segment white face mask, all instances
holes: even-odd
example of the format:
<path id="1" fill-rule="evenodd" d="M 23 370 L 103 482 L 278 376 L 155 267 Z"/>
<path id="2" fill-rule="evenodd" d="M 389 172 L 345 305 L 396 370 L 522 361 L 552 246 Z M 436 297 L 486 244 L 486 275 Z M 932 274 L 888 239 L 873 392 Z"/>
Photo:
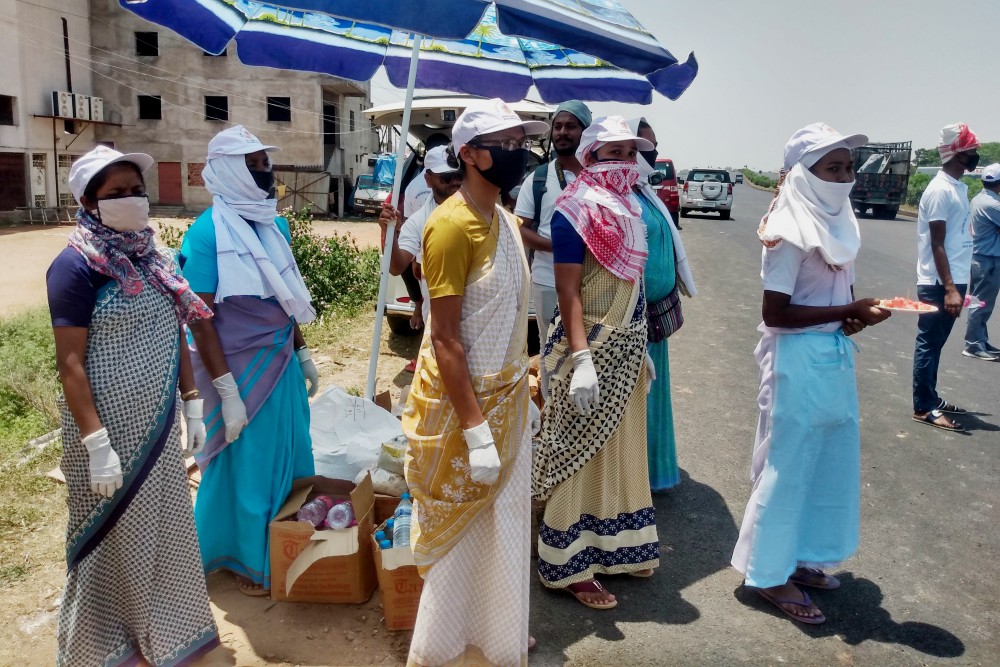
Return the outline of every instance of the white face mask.
<path id="1" fill-rule="evenodd" d="M 825 211 L 831 214 L 836 214 L 848 203 L 850 194 L 855 184 L 853 180 L 847 183 L 839 183 L 824 181 L 805 168 L 803 171 L 816 199 L 816 203 L 820 205 Z"/>
<path id="2" fill-rule="evenodd" d="M 146 195 L 111 199 L 99 200 L 96 214 L 102 224 L 118 232 L 139 232 L 148 226 L 149 216 L 149 201 Z"/>

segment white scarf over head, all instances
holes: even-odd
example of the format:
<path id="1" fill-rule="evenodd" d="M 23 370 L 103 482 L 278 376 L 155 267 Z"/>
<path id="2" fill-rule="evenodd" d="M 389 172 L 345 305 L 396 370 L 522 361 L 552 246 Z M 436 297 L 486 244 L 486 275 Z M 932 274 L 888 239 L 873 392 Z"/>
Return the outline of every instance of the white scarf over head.
<path id="1" fill-rule="evenodd" d="M 838 270 L 855 259 L 860 247 L 860 230 L 849 196 L 853 183 L 843 184 L 824 181 L 810 172 L 807 164 L 814 164 L 828 152 L 845 146 L 835 144 L 817 151 L 806 153 L 787 173 L 769 212 L 762 218 L 758 233 L 760 240 L 768 247 L 774 247 L 784 240 L 807 253 L 817 249 L 827 263 Z"/>
<path id="2" fill-rule="evenodd" d="M 231 296 L 257 296 L 263 299 L 274 297 L 286 313 L 301 324 L 315 320 L 315 312 L 311 305 L 311 298 L 293 257 L 288 243 L 275 224 L 277 202 L 257 186 L 247 168 L 244 155 L 224 155 L 208 160 L 202 174 L 207 189 L 213 196 L 213 220 L 217 244 L 218 284 L 215 300 L 220 302 Z M 254 223 L 256 232 L 247 221 Z"/>
<path id="3" fill-rule="evenodd" d="M 673 243 L 676 270 L 686 290 L 686 295 L 690 297 L 696 296 L 697 290 L 693 276 L 680 234 L 669 211 L 657 195 L 655 190 L 649 182 L 648 177 L 656 171 L 655 167 L 648 164 L 640 154 L 637 159 L 640 177 L 638 186 L 648 200 L 652 202 L 658 209 L 661 215 L 668 223 Z M 638 118 L 629 121 L 628 125 L 634 134 L 638 135 L 640 123 L 646 119 Z"/>

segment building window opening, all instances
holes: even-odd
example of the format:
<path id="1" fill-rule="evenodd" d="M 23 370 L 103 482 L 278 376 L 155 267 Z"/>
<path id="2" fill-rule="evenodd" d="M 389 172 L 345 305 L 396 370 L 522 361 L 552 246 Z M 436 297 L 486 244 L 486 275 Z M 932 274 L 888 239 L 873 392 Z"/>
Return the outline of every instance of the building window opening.
<path id="1" fill-rule="evenodd" d="M 274 122 L 291 122 L 291 114 L 290 97 L 281 97 L 267 96 L 267 120 Z"/>
<path id="2" fill-rule="evenodd" d="M 356 129 L 355 114 L 355 110 L 349 110 L 349 131 L 353 133 Z"/>
<path id="3" fill-rule="evenodd" d="M 158 56 L 158 32 L 135 32 L 136 56 Z"/>
<path id="4" fill-rule="evenodd" d="M 229 120 L 228 98 L 225 96 L 205 96 L 205 120 L 225 121 Z"/>
<path id="5" fill-rule="evenodd" d="M 138 118 L 142 120 L 162 120 L 162 101 L 161 96 L 141 95 L 137 95 L 138 105 Z"/>
<path id="6" fill-rule="evenodd" d="M 0 95 L 0 125 L 16 125 L 16 108 L 15 106 L 16 98 L 12 96 Z"/>

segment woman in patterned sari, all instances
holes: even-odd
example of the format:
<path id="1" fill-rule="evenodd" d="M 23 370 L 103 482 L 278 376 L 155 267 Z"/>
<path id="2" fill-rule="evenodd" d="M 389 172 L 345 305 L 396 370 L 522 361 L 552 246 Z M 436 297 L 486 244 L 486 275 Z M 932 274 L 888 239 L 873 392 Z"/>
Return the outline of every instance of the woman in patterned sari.
<path id="1" fill-rule="evenodd" d="M 542 440 L 534 460 L 533 495 L 547 501 L 538 540 L 538 570 L 544 586 L 566 590 L 586 606 L 601 610 L 615 607 L 618 601 L 594 578 L 597 573 L 650 577 L 658 564 L 658 541 L 648 476 L 646 441 L 646 395 L 656 375 L 646 351 L 647 323 L 642 278 L 647 256 L 646 230 L 632 188 L 638 179 L 637 152 L 653 149 L 653 143 L 635 136 L 622 117 L 614 116 L 595 121 L 584 133 L 577 155 L 585 170 L 557 199 L 552 232 L 559 311 L 542 357 L 550 377 Z"/>
<path id="2" fill-rule="evenodd" d="M 431 301 L 429 334 L 424 338 L 402 423 L 409 441 L 405 474 L 414 502 L 410 542 L 419 570 L 425 580 L 408 660 L 410 666 L 473 665 L 521 666 L 527 662 L 530 546 L 530 438 L 538 419 L 528 395 L 526 342 L 529 289 L 527 266 L 516 221 L 496 204 L 499 192 L 510 189 L 523 177 L 528 156 L 526 134 L 543 134 L 548 125 L 535 121 L 524 122 L 499 99 L 472 103 L 454 124 L 450 163 L 465 173 L 462 189 L 437 207 L 425 226 L 422 269 Z"/>
<path id="3" fill-rule="evenodd" d="M 81 208 L 67 248 L 54 260 L 47 274 L 48 298 L 64 395 L 60 398 L 63 450 L 61 468 L 67 482 L 69 519 L 66 545 L 68 574 L 59 616 L 57 664 L 69 667 L 112 666 L 141 663 L 157 666 L 185 664 L 218 645 L 217 631 L 208 602 L 180 441 L 178 393 L 179 384 L 187 423 L 185 452 L 194 454 L 204 443 L 205 431 L 189 358 L 181 342 L 181 325 L 213 315 L 177 273 L 171 258 L 156 247 L 148 219 L 148 205 L 142 173 L 154 163 L 148 154 L 122 154 L 102 145 L 79 159 L 70 170 L 70 186 Z"/>

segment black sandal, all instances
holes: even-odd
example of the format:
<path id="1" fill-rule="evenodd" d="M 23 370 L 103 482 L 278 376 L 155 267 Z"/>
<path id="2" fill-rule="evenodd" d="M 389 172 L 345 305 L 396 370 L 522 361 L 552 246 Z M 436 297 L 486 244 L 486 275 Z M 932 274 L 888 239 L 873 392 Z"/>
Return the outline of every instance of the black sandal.
<path id="1" fill-rule="evenodd" d="M 932 427 L 947 431 L 965 433 L 966 429 L 956 422 L 949 419 L 952 425 L 941 424 L 936 421 L 942 418 L 947 419 L 941 410 L 935 409 L 921 417 L 915 415 L 911 418 L 916 422 L 928 425 Z"/>
<path id="2" fill-rule="evenodd" d="M 935 409 L 941 412 L 953 414 L 967 414 L 967 410 L 954 405 L 949 404 L 943 399 L 941 399 L 940 403 Z"/>

